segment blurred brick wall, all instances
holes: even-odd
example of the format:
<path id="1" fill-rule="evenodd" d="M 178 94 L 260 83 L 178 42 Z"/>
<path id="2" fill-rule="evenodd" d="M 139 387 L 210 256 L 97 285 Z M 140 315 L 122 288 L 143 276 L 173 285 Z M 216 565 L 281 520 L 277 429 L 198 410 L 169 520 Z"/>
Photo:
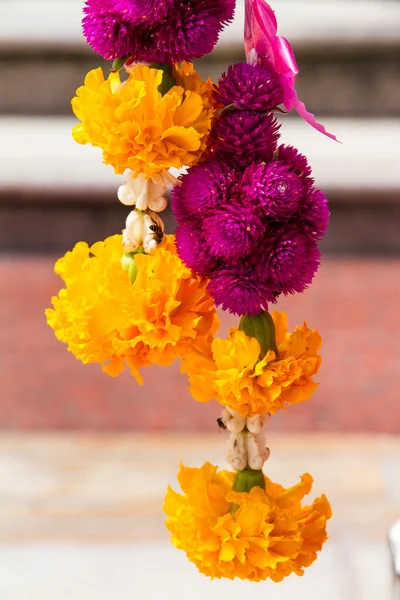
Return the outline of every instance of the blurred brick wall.
<path id="1" fill-rule="evenodd" d="M 51 257 L 3 256 L 0 262 L 1 293 L 0 298 L 0 428 L 21 429 L 143 430 L 150 431 L 183 430 L 209 430 L 214 428 L 220 407 L 214 402 L 204 405 L 196 403 L 189 395 L 185 376 L 180 374 L 178 363 L 170 367 L 144 369 L 145 385 L 141 387 L 126 373 L 114 379 L 102 373 L 98 365 L 82 365 L 67 350 L 66 346 L 58 342 L 45 322 L 44 311 L 51 297 L 60 288 L 60 280 L 52 273 L 53 261 Z M 400 364 L 399 338 L 400 334 L 400 313 L 397 306 L 400 293 L 400 259 L 361 259 L 329 258 L 324 261 L 315 283 L 305 294 L 283 300 L 278 307 L 288 311 L 291 328 L 306 319 L 310 327 L 318 327 L 323 337 L 323 363 L 318 379 L 322 384 L 312 399 L 273 418 L 273 429 L 285 431 L 368 431 L 400 433 L 400 403 L 398 399 Z M 226 330 L 235 320 L 224 315 L 222 329 Z"/>

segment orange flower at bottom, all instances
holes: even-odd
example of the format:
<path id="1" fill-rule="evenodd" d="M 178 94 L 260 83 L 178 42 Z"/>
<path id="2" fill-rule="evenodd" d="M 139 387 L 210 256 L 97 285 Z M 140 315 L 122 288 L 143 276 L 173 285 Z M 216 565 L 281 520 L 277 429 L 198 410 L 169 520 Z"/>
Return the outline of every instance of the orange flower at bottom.
<path id="1" fill-rule="evenodd" d="M 168 517 L 166 524 L 172 535 L 173 544 L 185 552 L 189 560 L 195 564 L 200 572 L 212 578 L 245 579 L 256 582 L 269 578 L 278 582 L 292 573 L 303 575 L 304 569 L 313 563 L 327 538 L 326 523 L 331 516 L 330 504 L 324 494 L 308 506 L 302 506 L 301 501 L 311 490 L 313 479 L 309 474 L 302 475 L 300 483 L 288 489 L 265 478 L 266 490 L 256 487 L 248 493 L 231 491 L 236 473 L 220 471 L 208 462 L 199 469 L 181 466 L 178 478 L 183 494 L 179 494 L 169 488 L 165 499 L 164 510 Z M 240 506 L 234 516 L 229 512 L 232 504 Z"/>

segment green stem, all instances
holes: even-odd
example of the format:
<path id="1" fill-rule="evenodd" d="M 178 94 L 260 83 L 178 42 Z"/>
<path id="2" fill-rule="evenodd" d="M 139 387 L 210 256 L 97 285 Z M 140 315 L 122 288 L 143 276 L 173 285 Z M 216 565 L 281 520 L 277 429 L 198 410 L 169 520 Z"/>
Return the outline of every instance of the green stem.
<path id="1" fill-rule="evenodd" d="M 264 475 L 262 470 L 253 470 L 247 467 L 244 470 L 237 472 L 233 485 L 232 490 L 236 492 L 244 492 L 248 493 L 251 489 L 255 487 L 259 487 L 265 490 L 265 482 Z M 234 516 L 239 508 L 239 505 L 232 503 L 230 509 L 230 513 Z"/>

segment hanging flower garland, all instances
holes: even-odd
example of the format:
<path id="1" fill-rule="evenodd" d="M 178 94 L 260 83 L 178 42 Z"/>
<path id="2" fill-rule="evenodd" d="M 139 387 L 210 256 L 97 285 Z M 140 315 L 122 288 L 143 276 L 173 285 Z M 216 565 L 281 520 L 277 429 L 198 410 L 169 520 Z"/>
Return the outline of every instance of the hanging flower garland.
<path id="1" fill-rule="evenodd" d="M 178 357 L 195 401 L 217 400 L 223 407 L 219 425 L 228 432 L 226 459 L 234 471 L 220 471 L 208 462 L 196 469 L 181 466 L 178 478 L 182 495 L 168 488 L 164 508 L 173 544 L 184 551 L 202 574 L 216 578 L 280 581 L 292 573 L 300 575 L 312 564 L 327 538 L 326 523 L 332 513 L 325 495 L 305 506 L 303 499 L 312 489 L 312 477 L 307 473 L 289 490 L 271 481 L 262 470 L 269 456 L 264 430 L 274 413 L 309 399 L 318 385 L 314 379 L 321 364 L 319 334 L 304 324 L 289 333 L 285 313 L 267 310 L 283 295 L 303 292 L 311 284 L 320 262 L 319 242 L 328 230 L 329 211 L 325 194 L 316 187 L 308 161 L 295 147 L 279 144 L 280 127 L 275 115 L 293 108 L 318 131 L 334 139 L 298 99 L 294 84 L 298 71 L 291 45 L 277 34 L 276 15 L 265 0 L 245 0 L 245 46 L 247 62 L 231 65 L 214 86 L 197 75 L 191 62 L 212 50 L 223 27 L 233 19 L 234 0 L 109 0 L 85 0 L 83 33 L 95 52 L 114 63 L 107 78 L 99 68 L 88 73 L 71 104 L 78 121 L 72 133 L 76 142 L 102 148 L 103 160 L 126 178 L 116 193 L 121 203 L 131 208 L 124 231 L 90 246 L 81 241 L 54 266 L 65 284 L 45 314 L 58 339 L 83 363 L 99 363 L 106 373 L 116 377 L 126 366 L 140 384 L 143 368 L 152 364 L 169 365 Z M 217 306 L 241 317 L 226 339 L 217 338 Z M 167 206 L 167 187 L 172 187 L 172 208 L 178 224 L 175 235 L 165 235 L 161 213 Z M 188 168 L 178 181 L 169 169 Z"/>

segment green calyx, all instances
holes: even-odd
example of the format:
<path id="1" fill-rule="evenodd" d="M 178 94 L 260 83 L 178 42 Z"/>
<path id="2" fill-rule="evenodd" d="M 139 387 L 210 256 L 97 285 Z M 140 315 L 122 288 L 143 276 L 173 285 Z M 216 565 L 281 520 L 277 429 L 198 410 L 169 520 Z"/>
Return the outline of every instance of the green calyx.
<path id="1" fill-rule="evenodd" d="M 235 479 L 233 484 L 232 491 L 239 492 L 244 492 L 248 493 L 255 487 L 266 488 L 265 483 L 264 475 L 262 470 L 253 470 L 247 467 L 244 470 L 237 472 Z M 230 509 L 230 513 L 234 516 L 239 508 L 239 505 L 232 503 Z"/>
<path id="2" fill-rule="evenodd" d="M 114 73 L 120 70 L 125 64 L 129 57 L 124 57 L 126 58 L 117 59 L 113 61 L 111 68 L 111 72 Z"/>
<path id="3" fill-rule="evenodd" d="M 135 260 L 135 256 L 138 254 L 144 253 L 143 247 L 139 247 L 135 252 L 126 252 L 121 258 L 121 265 L 124 271 L 128 273 L 130 280 L 132 284 L 135 282 L 138 272 Z"/>
<path id="4" fill-rule="evenodd" d="M 260 346 L 260 359 L 264 358 L 268 351 L 272 350 L 277 358 L 279 355 L 276 343 L 275 330 L 274 322 L 271 316 L 268 312 L 264 311 L 257 315 L 251 316 L 243 315 L 240 321 L 239 328 L 241 330 L 249 337 L 254 337 L 258 342 Z"/>
<path id="5" fill-rule="evenodd" d="M 172 88 L 176 85 L 176 81 L 173 75 L 172 65 L 166 65 L 157 63 L 153 63 L 149 66 L 152 68 L 156 68 L 162 71 L 163 75 L 161 83 L 158 88 L 159 92 L 164 95 Z"/>

